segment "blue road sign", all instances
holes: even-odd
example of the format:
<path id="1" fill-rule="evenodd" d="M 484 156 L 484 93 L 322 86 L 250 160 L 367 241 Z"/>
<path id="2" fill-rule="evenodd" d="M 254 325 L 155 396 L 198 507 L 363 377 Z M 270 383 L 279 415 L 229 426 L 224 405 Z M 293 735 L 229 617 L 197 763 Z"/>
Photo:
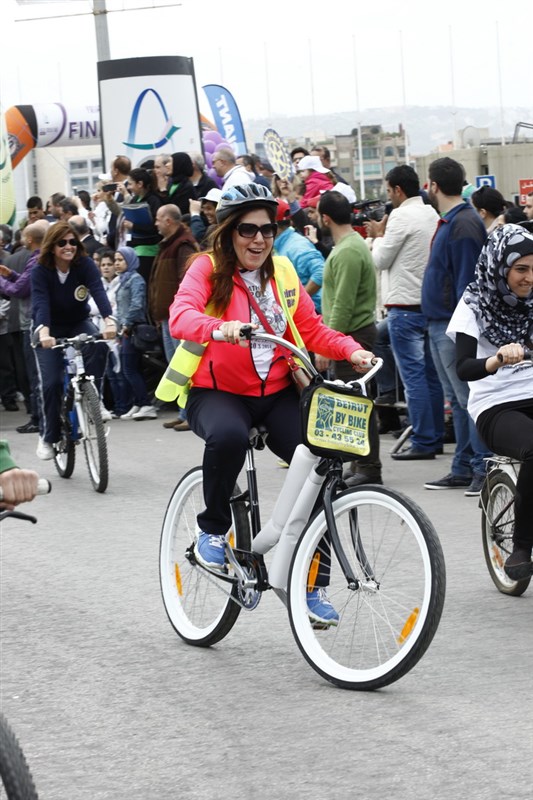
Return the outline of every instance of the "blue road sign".
<path id="1" fill-rule="evenodd" d="M 495 175 L 481 175 L 475 177 L 475 184 L 477 188 L 484 186 L 489 186 L 492 188 L 496 188 L 496 180 Z"/>

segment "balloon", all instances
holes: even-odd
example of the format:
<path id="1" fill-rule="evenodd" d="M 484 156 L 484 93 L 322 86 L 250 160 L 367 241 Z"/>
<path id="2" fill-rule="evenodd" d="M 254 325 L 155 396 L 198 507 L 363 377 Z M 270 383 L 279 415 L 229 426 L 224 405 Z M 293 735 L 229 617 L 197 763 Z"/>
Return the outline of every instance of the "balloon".
<path id="1" fill-rule="evenodd" d="M 212 168 L 212 156 L 210 152 L 206 152 L 205 155 L 205 161 L 208 169 Z"/>
<path id="2" fill-rule="evenodd" d="M 226 149 L 233 150 L 233 148 L 231 144 L 224 140 L 223 140 L 216 144 L 215 152 L 221 149 Z"/>
<path id="3" fill-rule="evenodd" d="M 211 140 L 207 140 L 203 139 L 204 152 L 207 153 L 211 154 L 215 151 L 216 147 L 216 143 Z"/>
<path id="4" fill-rule="evenodd" d="M 212 141 L 216 143 L 220 142 L 222 138 L 221 134 L 217 131 L 207 131 L 203 133 L 203 137 L 204 142 L 207 141 Z"/>

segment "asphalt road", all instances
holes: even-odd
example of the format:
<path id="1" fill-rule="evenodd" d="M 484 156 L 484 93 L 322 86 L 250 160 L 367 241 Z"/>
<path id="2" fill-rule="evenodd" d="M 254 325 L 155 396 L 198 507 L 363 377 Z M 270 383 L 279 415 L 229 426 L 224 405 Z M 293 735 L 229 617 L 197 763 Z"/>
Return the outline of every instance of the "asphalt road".
<path id="1" fill-rule="evenodd" d="M 256 612 L 243 612 L 229 637 L 208 651 L 184 645 L 168 623 L 159 593 L 158 566 L 159 531 L 168 498 L 178 477 L 200 460 L 203 444 L 190 432 L 165 431 L 160 424 L 172 414 L 163 412 L 158 421 L 112 421 L 109 436 L 111 479 L 106 495 L 97 495 L 90 486 L 82 452 L 71 480 L 59 479 L 51 462 L 39 462 L 35 455 L 36 435 L 19 435 L 13 430 L 27 418 L 21 413 L 3 413 L 2 428 L 20 465 L 35 468 L 53 481 L 53 493 L 31 504 L 39 524 L 4 522 L 1 540 L 1 672 L 2 708 L 21 739 L 42 800 L 221 800 L 302 798 L 375 800 L 512 800 L 531 797 L 533 778 L 533 584 L 522 598 L 506 598 L 493 587 L 483 561 L 477 498 L 465 498 L 460 490 L 433 492 L 422 489 L 424 480 L 441 477 L 449 471 L 451 447 L 434 461 L 395 464 L 388 455 L 393 439 L 382 437 L 385 482 L 413 497 L 430 516 L 442 540 L 448 572 L 447 598 L 440 628 L 428 652 L 411 673 L 390 687 L 373 693 L 347 692 L 327 684 L 306 664 L 291 635 L 286 612 L 274 593 L 267 593 Z M 271 507 L 285 475 L 267 451 L 258 456 L 264 515 Z"/>

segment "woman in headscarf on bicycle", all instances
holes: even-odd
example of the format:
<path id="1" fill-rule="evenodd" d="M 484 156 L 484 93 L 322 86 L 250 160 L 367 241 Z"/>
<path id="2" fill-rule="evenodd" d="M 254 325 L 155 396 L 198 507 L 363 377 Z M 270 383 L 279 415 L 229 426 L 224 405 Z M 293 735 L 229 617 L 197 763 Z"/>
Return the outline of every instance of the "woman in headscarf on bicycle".
<path id="1" fill-rule="evenodd" d="M 90 319 L 89 294 L 93 298 L 104 320 L 103 338 L 113 338 L 116 334 L 116 325 L 109 300 L 103 286 L 100 273 L 93 260 L 86 255 L 84 248 L 68 223 L 59 221 L 49 228 L 43 241 L 38 263 L 32 270 L 32 325 L 35 338 L 41 346 L 35 350 L 39 375 L 39 390 L 42 406 L 40 417 L 40 433 L 37 455 L 41 460 L 51 460 L 54 456 L 53 444 L 60 439 L 60 411 L 63 382 L 63 352 L 53 349 L 57 337 L 73 337 L 83 333 L 95 335 L 99 332 Z M 86 371 L 98 381 L 103 377 L 108 349 L 100 344 L 88 345 L 84 353 Z"/>
<path id="2" fill-rule="evenodd" d="M 531 556 L 533 543 L 533 363 L 524 359 L 526 349 L 533 348 L 533 234 L 518 225 L 506 224 L 490 234 L 480 254 L 476 268 L 476 280 L 468 285 L 455 311 L 447 331 L 456 341 L 458 376 L 470 383 L 468 409 L 483 440 L 494 453 L 521 461 L 516 488 L 513 551 L 504 564 L 505 573 L 514 581 L 533 574 Z"/>
<path id="3" fill-rule="evenodd" d="M 282 352 L 266 341 L 242 342 L 240 332 L 245 325 L 284 337 L 289 341 L 336 360 L 348 360 L 361 372 L 370 369 L 373 354 L 361 348 L 353 339 L 326 327 L 288 259 L 272 256 L 276 225 L 277 201 L 265 187 L 253 183 L 229 188 L 223 193 L 216 211 L 218 226 L 214 232 L 212 251 L 193 257 L 170 309 L 170 330 L 173 337 L 195 343 L 191 349 L 204 352 L 191 379 L 192 386 L 187 403 L 189 427 L 206 442 L 203 463 L 205 509 L 198 516 L 199 536 L 195 550 L 197 560 L 212 569 L 224 569 L 224 538 L 231 525 L 230 499 L 239 473 L 244 465 L 250 427 L 264 424 L 268 431 L 267 445 L 280 458 L 289 463 L 301 439 L 298 395 L 290 378 L 288 363 Z M 307 598 L 316 618 L 333 625 L 338 617 L 324 593 L 317 589 Z M 214 331 L 220 331 L 226 342 L 245 346 L 232 348 L 210 341 Z M 180 366 L 181 351 L 179 347 L 171 367 L 182 374 L 187 366 Z M 182 354 L 187 361 L 190 349 Z M 204 349 L 198 345 L 208 342 Z"/>

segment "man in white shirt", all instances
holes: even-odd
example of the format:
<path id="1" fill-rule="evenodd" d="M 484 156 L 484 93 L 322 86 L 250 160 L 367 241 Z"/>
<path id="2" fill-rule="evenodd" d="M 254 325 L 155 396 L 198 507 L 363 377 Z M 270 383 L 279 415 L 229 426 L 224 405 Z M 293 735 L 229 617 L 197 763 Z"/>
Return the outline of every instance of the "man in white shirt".
<path id="1" fill-rule="evenodd" d="M 248 172 L 245 167 L 236 163 L 236 155 L 231 149 L 222 148 L 214 153 L 212 159 L 212 165 L 219 177 L 223 179 L 223 183 L 222 190 L 224 191 L 230 187 L 248 184 L 254 182 L 254 177 L 253 173 Z"/>
<path id="2" fill-rule="evenodd" d="M 379 222 L 373 221 L 366 223 L 367 233 L 373 238 L 372 253 L 377 269 L 388 272 L 388 290 L 384 298 L 391 344 L 405 392 L 412 432 L 409 447 L 391 456 L 396 460 L 434 459 L 436 452 L 442 452 L 444 417 L 443 391 L 430 354 L 426 320 L 421 310 L 421 291 L 424 272 L 428 261 L 431 242 L 438 223 L 438 215 L 432 206 L 423 203 L 417 174 L 411 166 L 401 165 L 392 169 L 386 176 L 387 195 L 394 208 L 388 217 Z"/>

